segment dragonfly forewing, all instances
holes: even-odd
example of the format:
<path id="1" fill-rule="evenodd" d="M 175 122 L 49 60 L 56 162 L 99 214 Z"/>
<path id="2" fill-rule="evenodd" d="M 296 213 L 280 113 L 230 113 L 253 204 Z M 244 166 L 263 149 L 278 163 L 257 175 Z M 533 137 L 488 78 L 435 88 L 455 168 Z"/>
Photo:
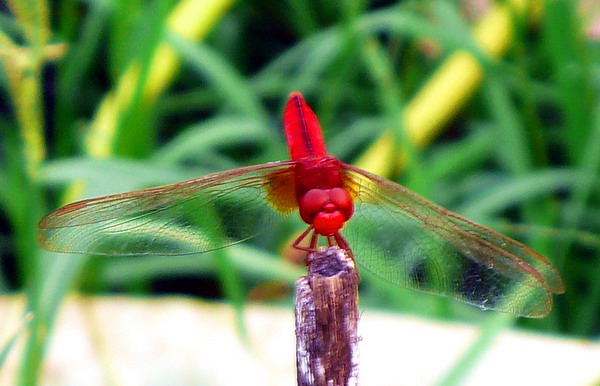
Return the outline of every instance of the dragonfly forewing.
<path id="1" fill-rule="evenodd" d="M 564 293 L 564 287 L 557 271 L 547 259 L 518 242 L 482 226 L 469 221 L 413 193 L 399 185 L 349 165 L 344 165 L 349 188 L 355 197 L 355 216 L 345 226 L 342 233 L 353 249 L 357 262 L 373 273 L 393 283 L 418 290 L 452 297 L 484 309 L 494 309 L 522 316 L 537 317 L 545 316 L 552 307 L 552 293 Z"/>
<path id="2" fill-rule="evenodd" d="M 174 184 L 72 203 L 46 216 L 39 224 L 39 239 L 42 246 L 52 251 L 106 255 L 180 255 L 206 252 L 245 240 L 275 226 L 294 210 L 294 199 L 284 199 L 291 194 L 290 185 L 292 178 L 293 162 L 289 161 L 247 167 L 214 174 Z"/>

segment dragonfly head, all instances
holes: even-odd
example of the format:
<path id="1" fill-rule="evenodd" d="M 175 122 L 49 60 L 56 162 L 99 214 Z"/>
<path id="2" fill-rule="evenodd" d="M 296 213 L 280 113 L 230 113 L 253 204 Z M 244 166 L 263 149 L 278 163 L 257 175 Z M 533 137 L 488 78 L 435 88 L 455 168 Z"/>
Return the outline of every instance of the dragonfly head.
<path id="1" fill-rule="evenodd" d="M 341 187 L 329 189 L 311 189 L 303 195 L 299 202 L 300 215 L 303 221 L 312 226 L 318 234 L 326 236 L 332 235 L 338 232 L 352 215 L 354 209 L 352 200 L 349 194 Z"/>

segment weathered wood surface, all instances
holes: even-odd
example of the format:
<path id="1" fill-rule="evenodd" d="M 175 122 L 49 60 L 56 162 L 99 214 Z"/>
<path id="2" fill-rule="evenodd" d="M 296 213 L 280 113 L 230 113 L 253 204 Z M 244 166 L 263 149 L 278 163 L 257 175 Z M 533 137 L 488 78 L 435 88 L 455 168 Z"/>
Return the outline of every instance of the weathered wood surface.
<path id="1" fill-rule="evenodd" d="M 337 386 L 358 385 L 358 336 L 357 332 L 358 312 L 357 306 L 359 277 L 353 260 L 345 250 L 335 247 L 329 248 L 312 254 L 307 258 L 309 274 L 299 279 L 296 283 L 295 303 L 297 375 L 298 385 Z"/>

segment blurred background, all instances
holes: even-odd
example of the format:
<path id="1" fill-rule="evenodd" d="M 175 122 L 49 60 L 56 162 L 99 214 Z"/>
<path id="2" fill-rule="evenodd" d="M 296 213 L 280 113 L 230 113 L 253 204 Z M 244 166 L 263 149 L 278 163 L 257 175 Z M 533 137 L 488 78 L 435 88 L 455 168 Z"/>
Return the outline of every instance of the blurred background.
<path id="1" fill-rule="evenodd" d="M 593 0 L 342 1 L 304 0 L 237 2 L 226 0 L 6 0 L 0 6 L 0 293 L 0 384 L 78 384 L 72 379 L 85 379 L 87 384 L 237 384 L 227 378 L 237 368 L 248 384 L 280 384 L 273 358 L 286 363 L 284 379 L 293 381 L 293 282 L 306 271 L 288 247 L 300 228 L 290 223 L 264 237 L 212 253 L 191 256 L 107 257 L 65 255 L 43 251 L 36 244 L 37 221 L 66 202 L 179 181 L 213 172 L 288 158 L 280 121 L 288 93 L 301 90 L 319 118 L 331 154 L 404 185 L 450 210 L 518 239 L 549 258 L 562 273 L 568 292 L 555 298 L 554 310 L 545 319 L 524 319 L 482 311 L 448 299 L 401 289 L 361 271 L 360 306 L 367 321 L 370 314 L 408 318 L 410 326 L 390 324 L 385 333 L 393 342 L 395 330 L 410 339 L 410 327 L 441 322 L 440 336 L 464 325 L 473 329 L 453 357 L 427 382 L 458 385 L 475 371 L 498 335 L 510 328 L 595 347 L 600 333 L 600 185 L 600 3 Z M 449 344 L 415 332 L 412 343 L 379 348 L 381 357 L 408 357 L 402 366 L 435 366 L 433 353 Z M 521 361 L 563 372 L 572 380 L 587 368 L 600 382 L 600 366 L 570 368 L 578 354 L 562 357 L 539 348 Z M 400 380 L 398 370 L 381 365 L 382 384 L 430 384 Z M 125 363 L 133 351 L 148 351 L 140 371 Z M 290 339 L 255 350 L 282 328 Z M 193 355 L 202 362 L 193 375 L 181 375 Z M 512 372 L 498 358 L 491 371 Z M 510 346 L 513 354 L 525 347 L 525 337 Z M 269 370 L 259 371 L 251 363 L 262 360 Z M 364 361 L 378 362 L 375 357 L 365 348 Z M 168 367 L 158 376 L 147 369 Z M 103 374 L 103 379 L 92 382 L 89 374 Z M 428 347 L 422 357 L 410 354 Z M 179 341 L 186 348 L 167 345 Z"/>

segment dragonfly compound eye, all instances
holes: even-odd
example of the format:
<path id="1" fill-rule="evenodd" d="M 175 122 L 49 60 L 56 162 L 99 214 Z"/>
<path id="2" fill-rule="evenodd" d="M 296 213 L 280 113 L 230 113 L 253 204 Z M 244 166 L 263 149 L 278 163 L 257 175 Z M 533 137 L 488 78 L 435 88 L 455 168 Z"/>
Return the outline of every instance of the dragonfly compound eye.
<path id="1" fill-rule="evenodd" d="M 329 194 L 328 190 L 319 189 L 315 188 L 310 190 L 303 195 L 299 203 L 300 215 L 301 217 L 306 223 L 311 224 L 315 215 L 323 210 L 324 205 L 330 201 Z"/>
<path id="2" fill-rule="evenodd" d="M 341 188 L 334 188 L 330 190 L 329 195 L 331 201 L 344 215 L 346 221 L 352 216 L 354 209 L 353 201 L 347 191 Z"/>

